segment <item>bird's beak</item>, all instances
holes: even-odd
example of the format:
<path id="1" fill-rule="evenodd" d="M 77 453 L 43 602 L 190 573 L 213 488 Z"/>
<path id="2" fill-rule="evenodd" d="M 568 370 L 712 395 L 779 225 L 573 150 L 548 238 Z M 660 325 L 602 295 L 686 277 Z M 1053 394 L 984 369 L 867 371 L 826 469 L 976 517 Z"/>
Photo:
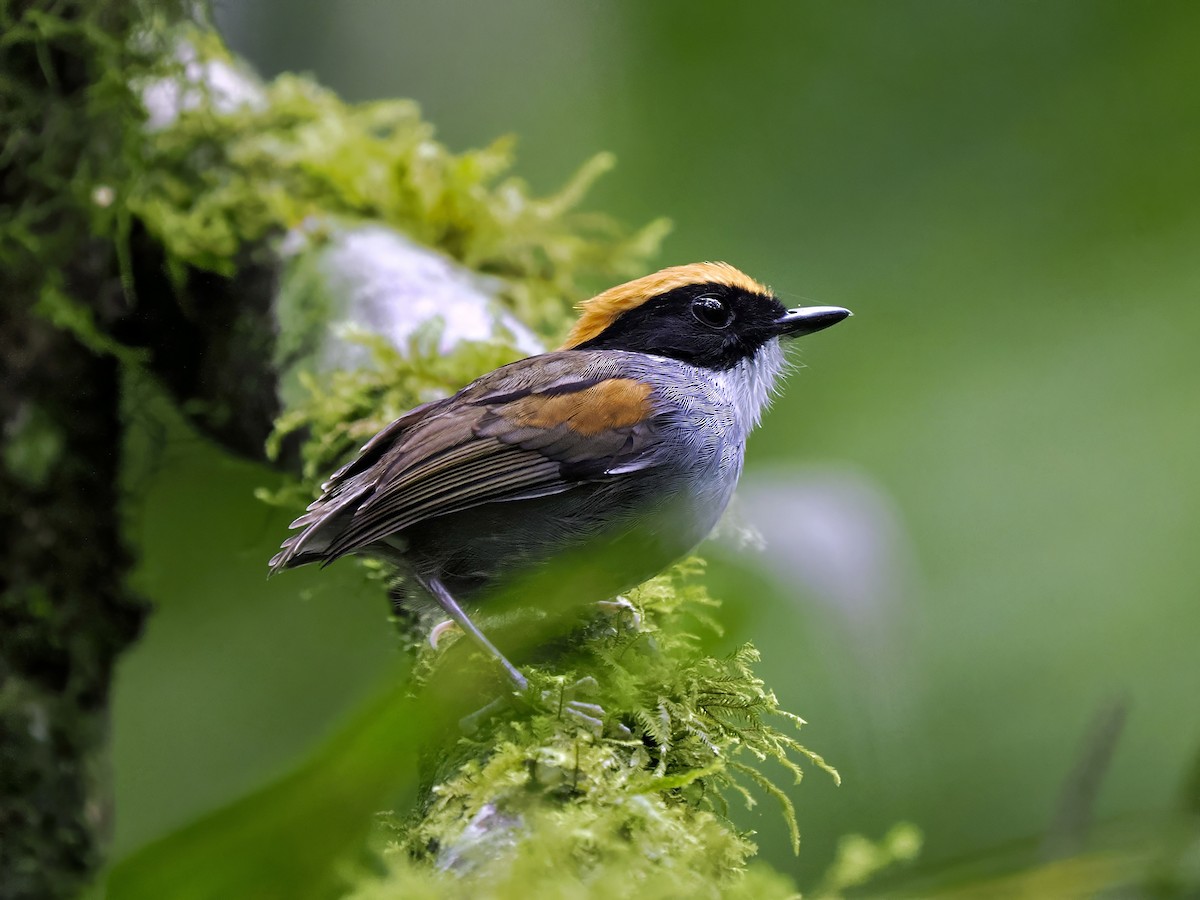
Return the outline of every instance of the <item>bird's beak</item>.
<path id="1" fill-rule="evenodd" d="M 811 334 L 829 327 L 852 315 L 851 310 L 833 306 L 814 306 L 790 310 L 783 316 L 775 320 L 774 324 L 778 334 L 785 337 L 796 337 Z"/>

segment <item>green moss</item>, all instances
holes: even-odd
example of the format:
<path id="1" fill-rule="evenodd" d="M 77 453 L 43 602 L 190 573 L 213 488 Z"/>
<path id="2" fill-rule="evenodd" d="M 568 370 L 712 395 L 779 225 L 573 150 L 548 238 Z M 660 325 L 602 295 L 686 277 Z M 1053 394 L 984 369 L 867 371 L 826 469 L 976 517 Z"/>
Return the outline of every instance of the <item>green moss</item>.
<path id="1" fill-rule="evenodd" d="M 71 296 L 62 288 L 61 271 L 53 270 L 45 274 L 34 311 L 55 326 L 70 333 L 81 343 L 95 353 L 111 355 L 128 363 L 140 364 L 150 355 L 142 350 L 126 347 L 102 332 L 96 323 L 91 309 Z"/>
<path id="2" fill-rule="evenodd" d="M 131 80 L 167 70 L 162 29 L 138 29 L 150 19 L 180 18 L 182 3 L 159 2 L 151 16 L 148 3 L 111 0 L 44 2 L 32 0 L 0 7 L 0 160 L 6 197 L 18 199 L 0 217 L 0 261 L 9 289 L 24 299 L 39 297 L 76 335 L 96 337 L 96 329 L 83 324 L 100 285 L 90 284 L 91 296 L 69 297 L 54 280 L 83 257 L 95 260 L 94 270 L 102 271 L 107 257 L 120 257 L 130 225 L 129 211 L 121 201 L 140 170 L 144 112 Z M 94 348 L 109 352 L 114 347 L 86 341 Z M 65 307 L 68 303 L 78 308 L 68 316 Z"/>
<path id="3" fill-rule="evenodd" d="M 261 87 L 260 98 L 223 111 L 211 99 L 181 113 L 172 125 L 148 137 L 146 171 L 129 195 L 129 206 L 176 259 L 193 266 L 231 273 L 241 249 L 317 214 L 387 224 L 479 272 L 501 276 L 510 285 L 504 297 L 525 322 L 547 335 L 562 327 L 570 301 L 579 298 L 582 280 L 639 272 L 667 228 L 661 220 L 629 235 L 607 217 L 575 211 L 591 184 L 614 162 L 604 153 L 589 161 L 561 191 L 548 197 L 534 197 L 523 182 L 511 176 L 513 140 L 504 138 L 483 149 L 454 154 L 438 142 L 415 103 L 402 99 L 350 105 L 305 77 L 284 75 Z M 202 58 L 237 65 L 209 35 L 203 42 L 190 32 L 180 36 Z"/>
<path id="4" fill-rule="evenodd" d="M 800 896 L 788 877 L 757 864 L 733 872 L 723 866 L 742 851 L 713 817 L 638 799 L 623 809 L 582 805 L 538 814 L 523 821 L 520 843 L 508 854 L 470 874 L 442 871 L 412 860 L 397 846 L 385 853 L 386 874 L 362 880 L 347 896 L 353 900 L 467 900 L 525 900 L 529 897 L 577 900 L 634 896 L 648 900 L 663 898 L 717 898 L 755 900 L 781 900 Z M 631 826 L 637 829 L 635 838 L 624 832 Z"/>
<path id="5" fill-rule="evenodd" d="M 342 459 L 394 419 L 421 402 L 445 396 L 477 375 L 516 359 L 520 354 L 507 345 L 464 340 L 448 355 L 439 350 L 441 326 L 435 320 L 416 330 L 404 347 L 397 348 L 377 336 L 368 333 L 346 334 L 345 339 L 363 344 L 370 352 L 371 366 L 327 372 L 318 377 L 306 372 L 297 373 L 298 389 L 307 396 L 278 419 L 267 453 L 276 454 L 284 437 L 299 430 L 309 435 L 302 447 L 304 480 L 310 489 Z"/>
<path id="6" fill-rule="evenodd" d="M 409 896 L 409 891 L 444 889 L 466 896 L 513 896 L 523 885 L 537 896 L 611 896 L 637 891 L 645 896 L 789 896 L 792 892 L 783 880 L 747 872 L 755 844 L 726 819 L 728 798 L 739 798 L 750 806 L 763 794 L 775 796 L 798 848 L 798 835 L 792 804 L 759 764 L 771 759 L 799 780 L 807 760 L 837 778 L 837 773 L 793 736 L 802 720 L 783 710 L 752 669 L 759 655 L 749 644 L 718 658 L 703 648 L 719 629 L 711 615 L 717 605 L 703 586 L 703 562 L 693 557 L 630 594 L 631 608 L 591 625 L 571 661 L 572 669 L 527 667 L 526 673 L 545 702 L 531 712 L 502 717 L 448 749 L 427 802 L 416 813 L 393 823 L 395 838 L 388 853 L 390 878 L 363 891 L 361 897 Z M 588 675 L 596 680 L 585 699 L 603 706 L 609 726 L 602 736 L 583 726 L 559 699 L 570 699 L 573 684 Z M 418 678 L 435 678 L 443 652 L 421 645 L 417 662 Z"/>
<path id="7" fill-rule="evenodd" d="M 166 249 L 168 270 L 182 283 L 190 267 L 232 275 L 250 250 L 313 217 L 386 224 L 479 273 L 498 277 L 499 300 L 548 340 L 564 330 L 572 306 L 593 288 L 641 272 L 669 226 L 662 219 L 630 234 L 608 217 L 576 210 L 592 183 L 614 164 L 609 154 L 595 156 L 557 193 L 541 198 L 511 174 L 514 141 L 506 137 L 483 149 L 454 153 L 439 143 L 415 103 L 403 99 L 350 105 L 305 77 L 287 75 L 262 85 L 209 28 L 182 20 L 177 7 L 103 2 L 63 7 L 62 14 L 38 7 L 5 24 L 0 46 L 7 59 L 25 54 L 33 61 L 63 46 L 72 46 L 93 70 L 83 125 L 77 105 L 60 102 L 54 84 L 0 82 L 0 125 L 28 163 L 19 170 L 26 202 L 0 225 L 0 263 L 41 297 L 44 311 L 98 352 L 126 354 L 95 327 L 86 301 L 68 295 L 51 280 L 88 234 L 100 236 L 128 274 L 128 235 L 136 219 Z M 315 435 L 318 427 L 350 408 L 402 411 L 432 393 L 425 355 L 406 364 L 394 354 L 374 370 L 317 391 L 291 391 L 284 427 Z M 327 321 L 329 310 L 314 291 L 299 308 L 303 318 L 281 323 L 279 354 L 287 354 Z M 234 105 L 191 77 L 206 64 L 226 66 L 246 83 L 246 102 Z M 165 127 L 149 130 L 141 98 L 165 86 L 188 100 Z M 444 393 L 477 376 L 494 354 L 466 347 L 436 389 Z M 350 442 L 317 437 L 305 450 L 310 473 L 335 464 Z M 405 395 L 395 384 L 425 383 L 424 391 Z M 146 26 L 135 40 L 126 35 L 135 23 Z M 376 407 L 380 396 L 396 402 Z"/>
<path id="8" fill-rule="evenodd" d="M 64 439 L 52 418 L 38 407 L 27 407 L 20 410 L 15 418 L 9 421 L 3 452 L 4 465 L 15 478 L 30 487 L 36 488 L 44 485 L 57 464 L 63 449 Z"/>

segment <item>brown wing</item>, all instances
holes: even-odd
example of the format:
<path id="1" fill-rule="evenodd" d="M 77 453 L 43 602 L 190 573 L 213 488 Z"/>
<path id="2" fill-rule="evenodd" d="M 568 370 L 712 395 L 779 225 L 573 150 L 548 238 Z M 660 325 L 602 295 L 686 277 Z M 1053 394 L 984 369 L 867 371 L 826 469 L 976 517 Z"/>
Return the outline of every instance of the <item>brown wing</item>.
<path id="1" fill-rule="evenodd" d="M 656 406 L 649 383 L 615 373 L 610 366 L 579 367 L 579 354 L 556 353 L 524 360 L 491 373 L 448 400 L 417 409 L 386 428 L 362 449 L 360 456 L 328 479 L 321 497 L 291 527 L 305 529 L 289 539 L 271 563 L 272 571 L 317 560 L 328 562 L 425 520 L 489 503 L 516 501 L 562 492 L 578 485 L 655 465 Z"/>

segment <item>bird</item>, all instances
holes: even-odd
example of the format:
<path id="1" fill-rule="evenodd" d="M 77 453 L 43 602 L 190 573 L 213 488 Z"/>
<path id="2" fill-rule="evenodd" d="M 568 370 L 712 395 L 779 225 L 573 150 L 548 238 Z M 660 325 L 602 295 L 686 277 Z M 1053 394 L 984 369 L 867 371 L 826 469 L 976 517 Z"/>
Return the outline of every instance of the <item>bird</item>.
<path id="1" fill-rule="evenodd" d="M 464 608 L 481 604 L 526 573 L 574 554 L 605 553 L 604 575 L 580 588 L 601 602 L 643 582 L 690 552 L 710 533 L 730 501 L 742 470 L 747 436 L 757 426 L 786 367 L 783 342 L 828 328 L 852 314 L 838 306 L 786 307 L 770 289 L 726 262 L 703 262 L 671 267 L 611 288 L 582 303 L 578 318 L 560 349 L 511 362 L 481 376 L 451 396 L 420 405 L 384 427 L 322 485 L 319 497 L 289 527 L 294 530 L 269 563 L 270 574 L 310 563 L 326 565 L 349 554 L 369 554 L 391 561 L 508 674 L 518 691 L 527 690 L 527 679 L 474 623 Z"/>

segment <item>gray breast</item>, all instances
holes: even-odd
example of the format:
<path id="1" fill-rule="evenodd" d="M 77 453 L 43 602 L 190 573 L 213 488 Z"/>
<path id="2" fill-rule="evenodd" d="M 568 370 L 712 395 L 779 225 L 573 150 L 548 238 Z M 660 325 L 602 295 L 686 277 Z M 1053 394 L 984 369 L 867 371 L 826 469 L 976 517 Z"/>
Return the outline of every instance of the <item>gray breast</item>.
<path id="1" fill-rule="evenodd" d="M 580 483 L 576 488 L 551 496 L 488 504 L 464 512 L 429 520 L 409 529 L 393 545 L 411 569 L 441 577 L 453 593 L 467 599 L 500 581 L 575 551 L 604 557 L 604 579 L 590 578 L 587 588 L 602 599 L 651 577 L 691 550 L 709 534 L 731 499 L 742 465 L 744 438 L 735 413 L 718 384 L 694 368 L 672 360 L 632 353 L 622 354 L 622 373 L 656 384 L 654 396 L 658 406 L 655 465 L 644 470 Z"/>

